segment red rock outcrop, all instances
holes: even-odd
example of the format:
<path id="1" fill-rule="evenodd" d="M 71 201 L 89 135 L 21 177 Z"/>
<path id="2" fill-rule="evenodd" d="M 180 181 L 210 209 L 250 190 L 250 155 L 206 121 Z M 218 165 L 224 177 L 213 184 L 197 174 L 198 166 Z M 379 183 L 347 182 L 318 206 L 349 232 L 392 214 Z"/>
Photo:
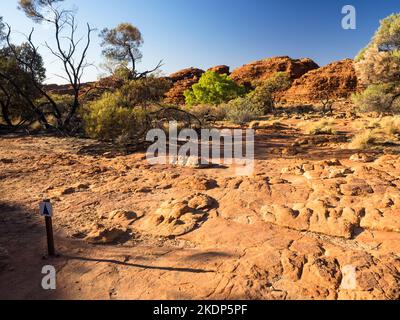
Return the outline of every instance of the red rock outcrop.
<path id="1" fill-rule="evenodd" d="M 211 71 L 215 72 L 219 74 L 225 74 L 230 75 L 230 67 L 225 65 L 218 65 L 220 66 L 216 66 L 209 69 L 206 71 Z"/>
<path id="2" fill-rule="evenodd" d="M 198 82 L 204 71 L 200 69 L 194 68 L 187 68 L 172 74 L 168 78 L 173 82 L 172 88 L 166 93 L 165 98 L 165 103 L 178 104 L 184 104 L 185 102 L 184 92 Z"/>
<path id="3" fill-rule="evenodd" d="M 240 84 L 248 85 L 253 84 L 256 82 L 267 80 L 277 72 L 284 72 L 288 73 L 291 79 L 294 80 L 299 78 L 308 72 L 320 67 L 312 60 L 307 58 L 305 59 L 292 59 L 286 55 L 281 57 L 267 58 L 267 59 L 256 61 L 238 68 L 231 73 L 231 78 Z"/>
<path id="4" fill-rule="evenodd" d="M 83 83 L 82 86 L 80 96 L 86 96 L 90 91 L 95 97 L 99 97 L 103 93 L 109 91 L 113 91 L 118 88 L 123 84 L 122 80 L 109 76 L 111 77 L 106 77 L 99 80 L 95 82 L 91 82 Z M 71 85 L 69 84 L 60 85 L 56 84 L 50 84 L 45 86 L 45 90 L 50 94 L 65 95 L 73 95 L 74 91 Z"/>
<path id="5" fill-rule="evenodd" d="M 324 67 L 308 72 L 299 79 L 295 80 L 291 88 L 284 93 L 283 98 L 289 102 L 317 102 L 325 98 L 334 99 L 348 98 L 353 93 L 357 91 L 357 78 L 352 59 L 346 59 L 332 63 Z"/>

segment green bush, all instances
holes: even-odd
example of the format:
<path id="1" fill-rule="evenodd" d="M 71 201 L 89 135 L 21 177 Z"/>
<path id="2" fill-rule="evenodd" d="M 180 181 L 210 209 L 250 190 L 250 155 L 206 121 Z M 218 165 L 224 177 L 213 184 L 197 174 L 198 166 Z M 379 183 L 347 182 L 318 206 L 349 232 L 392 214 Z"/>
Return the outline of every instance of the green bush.
<path id="1" fill-rule="evenodd" d="M 289 77 L 286 73 L 282 72 L 277 72 L 274 76 L 258 85 L 255 90 L 248 95 L 252 102 L 262 109 L 264 114 L 267 114 L 271 112 L 275 109 L 277 98 L 277 94 L 283 91 L 288 89 L 291 85 L 291 81 Z"/>
<path id="2" fill-rule="evenodd" d="M 197 84 L 193 85 L 191 90 L 186 90 L 184 93 L 186 100 L 187 105 L 194 105 L 207 104 L 216 105 L 227 102 L 245 94 L 245 88 L 237 84 L 225 74 L 221 75 L 212 71 L 208 71 L 204 73 Z"/>
<path id="3" fill-rule="evenodd" d="M 393 103 L 394 96 L 393 93 L 393 89 L 391 84 L 377 84 L 375 85 L 370 85 L 365 91 L 353 95 L 352 98 L 353 101 L 357 110 L 361 112 L 374 112 L 372 111 L 381 112 L 396 112 L 400 111 L 399 107 L 400 107 L 399 103 Z"/>
<path id="4" fill-rule="evenodd" d="M 137 80 L 132 80 L 128 82 L 119 89 L 119 92 L 125 97 L 124 101 L 125 100 L 129 106 L 135 105 L 147 106 L 155 103 L 159 103 L 163 100 L 165 93 L 170 89 L 171 83 L 167 80 L 162 78 L 150 77 Z"/>
<path id="5" fill-rule="evenodd" d="M 132 80 L 123 85 L 121 88 L 112 93 L 106 93 L 102 95 L 100 99 L 89 102 L 83 107 L 82 114 L 86 133 L 91 137 L 96 139 L 110 141 L 116 141 L 122 143 L 136 143 L 142 140 L 151 126 L 149 118 L 150 112 L 154 111 L 154 106 L 162 101 L 164 94 L 171 84 L 166 79 L 151 77 L 138 80 Z"/>
<path id="6" fill-rule="evenodd" d="M 263 115 L 264 111 L 260 105 L 254 104 L 250 97 L 239 97 L 227 103 L 228 104 L 221 105 L 221 108 L 226 110 L 226 120 L 230 121 L 236 124 L 243 125 L 256 119 Z"/>
<path id="7" fill-rule="evenodd" d="M 106 93 L 99 100 L 87 103 L 83 110 L 83 119 L 85 123 L 85 128 L 86 132 L 91 138 L 108 141 L 115 141 L 122 138 L 132 141 L 137 141 L 140 137 L 141 133 L 144 129 L 145 117 L 145 111 L 139 107 L 134 108 L 127 107 L 125 97 L 123 97 L 119 91 L 115 93 Z"/>

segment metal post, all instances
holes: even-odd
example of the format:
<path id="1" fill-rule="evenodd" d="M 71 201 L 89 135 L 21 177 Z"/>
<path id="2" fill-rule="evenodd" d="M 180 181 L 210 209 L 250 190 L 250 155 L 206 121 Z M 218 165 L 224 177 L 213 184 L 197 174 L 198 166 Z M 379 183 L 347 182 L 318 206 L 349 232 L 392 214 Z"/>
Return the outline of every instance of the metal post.
<path id="1" fill-rule="evenodd" d="M 50 257 L 54 257 L 55 255 L 54 237 L 53 234 L 52 217 L 47 217 L 47 216 L 45 217 L 46 227 L 47 239 L 48 249 L 48 253 Z"/>

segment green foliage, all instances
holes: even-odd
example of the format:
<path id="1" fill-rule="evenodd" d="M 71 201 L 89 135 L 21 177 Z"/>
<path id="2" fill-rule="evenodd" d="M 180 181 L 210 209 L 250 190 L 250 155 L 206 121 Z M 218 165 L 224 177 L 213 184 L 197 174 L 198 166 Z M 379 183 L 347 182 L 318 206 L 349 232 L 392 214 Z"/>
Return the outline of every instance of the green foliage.
<path id="1" fill-rule="evenodd" d="M 356 107 L 359 112 L 371 112 L 375 111 L 380 112 L 396 112 L 400 111 L 399 107 L 394 104 L 393 88 L 393 84 L 375 84 L 368 86 L 366 90 L 360 93 L 355 94 L 351 97 Z"/>
<path id="2" fill-rule="evenodd" d="M 240 97 L 230 101 L 226 104 L 225 104 L 220 107 L 226 110 L 226 120 L 230 121 L 236 124 L 243 125 L 251 121 L 255 120 L 264 114 L 264 110 L 261 106 L 254 103 L 251 98 L 247 96 L 248 97 Z"/>
<path id="3" fill-rule="evenodd" d="M 393 14 L 381 21 L 381 24 L 373 39 L 373 43 L 379 46 L 382 50 L 389 51 L 396 51 L 400 49 L 400 14 Z"/>
<path id="4" fill-rule="evenodd" d="M 103 40 L 101 44 L 103 48 L 103 55 L 109 60 L 118 62 L 124 64 L 126 67 L 131 62 L 130 78 L 134 78 L 137 74 L 136 67 L 137 62 L 143 58 L 140 49 L 143 43 L 143 38 L 139 29 L 130 23 L 122 23 L 112 29 L 108 29 L 106 28 L 101 31 L 100 36 Z"/>
<path id="5" fill-rule="evenodd" d="M 277 98 L 277 94 L 283 91 L 288 89 L 291 85 L 291 81 L 289 77 L 286 73 L 282 72 L 278 72 L 272 77 L 256 87 L 256 89 L 248 95 L 249 99 L 258 107 L 256 108 L 263 110 L 264 115 L 274 111 Z"/>
<path id="6" fill-rule="evenodd" d="M 125 99 L 130 106 L 135 105 L 147 106 L 151 104 L 159 103 L 163 100 L 165 93 L 171 88 L 171 83 L 167 80 L 163 78 L 150 77 L 137 80 L 132 80 L 123 85 L 120 90 L 121 94 L 125 97 Z"/>
<path id="7" fill-rule="evenodd" d="M 71 95 L 70 95 L 49 94 L 49 95 L 57 105 L 61 113 L 65 113 L 68 112 L 70 106 L 73 102 L 75 98 Z M 42 96 L 43 97 L 41 97 L 35 101 L 36 105 L 40 105 L 42 110 L 46 113 L 51 113 L 52 111 L 52 107 L 49 102 L 48 99 Z"/>
<path id="8" fill-rule="evenodd" d="M 26 16 L 30 18 L 34 21 L 37 22 L 41 22 L 45 20 L 46 20 L 46 12 L 44 12 L 46 8 L 54 8 L 55 5 L 60 2 L 62 2 L 65 0 L 19 0 L 18 3 L 18 8 L 23 11 L 26 15 Z"/>
<path id="9" fill-rule="evenodd" d="M 191 90 L 187 90 L 184 94 L 188 105 L 192 105 L 207 104 L 216 105 L 227 102 L 245 94 L 245 88 L 237 84 L 225 74 L 221 75 L 212 71 L 208 71 L 203 74 L 198 83 L 194 85 Z"/>
<path id="10" fill-rule="evenodd" d="M 393 14 L 381 21 L 381 25 L 366 48 L 362 50 L 356 58 L 356 62 L 355 66 L 360 83 L 367 88 L 365 92 L 354 96 L 353 98 L 357 108 L 361 111 L 376 111 L 383 112 L 398 109 L 394 104 L 396 97 L 400 95 L 400 14 Z"/>
<path id="11" fill-rule="evenodd" d="M 0 98 L 1 116 L 6 123 L 11 125 L 16 121 L 31 121 L 35 120 L 35 113 L 26 101 L 29 100 L 36 100 L 40 95 L 34 84 L 41 84 L 45 77 L 45 69 L 43 65 L 43 61 L 40 55 L 35 56 L 29 45 L 23 44 L 14 48 L 18 58 L 13 54 L 11 48 L 7 47 L 0 49 Z M 33 74 L 29 71 L 21 61 L 33 61 L 32 65 L 33 69 Z"/>
<path id="12" fill-rule="evenodd" d="M 110 140 L 115 141 L 122 138 L 129 140 L 136 140 L 143 126 L 145 112 L 140 108 L 131 108 L 126 105 L 127 101 L 119 91 L 115 93 L 105 93 L 102 98 L 96 101 L 90 102 L 83 108 L 83 117 L 85 124 L 85 129 L 88 135 L 93 138 L 103 140 Z"/>
<path id="13" fill-rule="evenodd" d="M 134 80 L 130 81 L 113 93 L 105 93 L 100 99 L 90 102 L 85 105 L 82 113 L 86 131 L 89 136 L 96 139 L 105 140 L 131 142 L 136 142 L 140 140 L 146 132 L 148 126 L 147 115 L 152 109 L 152 105 L 159 103 L 162 99 L 166 90 L 168 90 L 170 84 L 167 80 L 158 78 L 149 77 L 139 80 Z"/>

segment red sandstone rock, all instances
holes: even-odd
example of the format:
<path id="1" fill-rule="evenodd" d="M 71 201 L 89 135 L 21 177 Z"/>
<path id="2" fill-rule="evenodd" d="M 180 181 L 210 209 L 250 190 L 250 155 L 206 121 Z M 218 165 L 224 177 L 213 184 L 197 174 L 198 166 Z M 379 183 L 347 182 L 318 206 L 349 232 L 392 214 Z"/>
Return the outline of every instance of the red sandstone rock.
<path id="1" fill-rule="evenodd" d="M 353 60 L 349 59 L 344 60 L 332 63 L 326 66 L 309 72 L 305 74 L 300 78 L 294 81 L 292 87 L 282 96 L 285 100 L 289 101 L 318 102 L 326 98 L 333 99 L 349 98 L 348 97 L 357 90 L 357 78 L 353 64 Z"/>
<path id="2" fill-rule="evenodd" d="M 291 79 L 294 80 L 299 78 L 308 72 L 319 67 L 315 62 L 310 59 L 292 59 L 286 56 L 276 57 L 253 62 L 245 65 L 234 70 L 231 75 L 231 78 L 240 84 L 253 84 L 256 82 L 267 80 L 277 72 L 284 72 L 288 73 Z"/>

